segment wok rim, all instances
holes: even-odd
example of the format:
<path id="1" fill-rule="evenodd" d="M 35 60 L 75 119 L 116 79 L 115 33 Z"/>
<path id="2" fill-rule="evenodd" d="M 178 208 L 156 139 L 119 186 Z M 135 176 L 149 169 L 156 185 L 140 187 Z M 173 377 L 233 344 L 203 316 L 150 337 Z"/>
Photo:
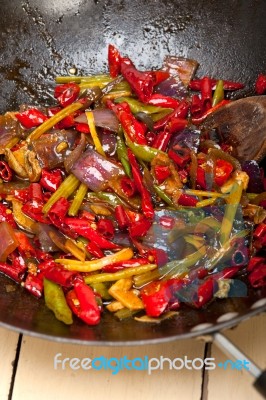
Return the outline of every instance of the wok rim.
<path id="1" fill-rule="evenodd" d="M 201 325 L 194 326 L 190 332 L 160 338 L 137 340 L 120 341 L 104 340 L 92 340 L 69 338 L 65 338 L 61 336 L 57 336 L 33 331 L 34 330 L 22 329 L 10 324 L 0 321 L 0 327 L 24 335 L 38 339 L 46 340 L 58 343 L 78 345 L 96 346 L 99 347 L 101 346 L 106 347 L 115 346 L 119 347 L 126 346 L 152 345 L 172 342 L 178 340 L 196 339 L 205 336 L 212 335 L 223 330 L 235 328 L 241 323 L 251 318 L 259 315 L 266 311 L 266 298 L 263 298 L 257 301 L 265 300 L 265 304 L 254 309 L 252 308 L 245 314 L 235 317 L 230 320 L 225 321 L 213 324 L 210 326 L 200 329 L 194 329 Z M 202 325 L 210 325 L 207 322 Z"/>

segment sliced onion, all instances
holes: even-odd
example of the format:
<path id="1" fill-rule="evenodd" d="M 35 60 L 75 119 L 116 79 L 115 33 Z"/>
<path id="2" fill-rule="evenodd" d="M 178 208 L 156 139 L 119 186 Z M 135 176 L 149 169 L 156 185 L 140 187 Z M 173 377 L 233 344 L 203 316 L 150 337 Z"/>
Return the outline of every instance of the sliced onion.
<path id="1" fill-rule="evenodd" d="M 78 179 L 86 185 L 93 191 L 97 192 L 102 190 L 107 187 L 109 182 L 113 179 L 117 178 L 124 175 L 124 172 L 122 168 L 114 162 L 102 156 L 98 153 L 92 149 L 87 149 L 82 155 L 74 164 L 71 171 Z"/>
<path id="2" fill-rule="evenodd" d="M 116 151 L 117 143 L 117 139 L 116 135 L 111 133 L 106 133 L 108 134 L 102 134 L 101 137 L 101 141 L 104 152 L 111 156 L 111 157 L 115 155 Z"/>
<path id="3" fill-rule="evenodd" d="M 249 178 L 248 189 L 247 187 L 248 192 L 255 193 L 262 193 L 264 190 L 264 188 L 262 176 L 260 172 L 260 168 L 258 164 L 255 160 L 250 160 L 252 161 L 245 161 L 242 165 L 242 170 L 248 174 Z"/>
<path id="4" fill-rule="evenodd" d="M 158 93 L 163 95 L 180 99 L 184 99 L 188 96 L 188 92 L 185 86 L 181 80 L 178 75 L 175 75 L 171 76 L 167 79 L 163 81 L 158 85 L 154 88 L 154 93 Z"/>
<path id="5" fill-rule="evenodd" d="M 36 152 L 38 160 L 43 168 L 52 169 L 58 167 L 62 165 L 65 157 L 73 150 L 77 134 L 77 131 L 67 130 L 54 130 L 49 133 L 43 135 L 32 143 L 34 151 Z M 66 148 L 60 151 L 58 146 L 63 143 L 66 143 Z"/>
<path id="6" fill-rule="evenodd" d="M 116 116 L 112 110 L 106 109 L 96 109 L 92 111 L 93 113 L 95 125 L 99 127 L 105 128 L 117 133 L 119 130 L 119 122 Z M 87 119 L 85 114 L 82 114 L 76 118 L 75 121 L 81 123 L 83 123 L 87 124 Z"/>
<path id="7" fill-rule="evenodd" d="M 195 60 L 183 57 L 182 57 L 167 55 L 164 60 L 163 67 L 164 70 L 168 71 L 171 75 L 176 75 L 176 73 L 187 88 L 189 84 L 194 75 L 199 65 L 199 63 Z"/>
<path id="8" fill-rule="evenodd" d="M 18 247 L 19 243 L 16 237 L 14 230 L 8 222 L 4 221 L 0 223 L 0 235 L 1 239 L 0 244 L 0 262 L 6 262 L 7 256 L 11 253 Z"/>
<path id="9" fill-rule="evenodd" d="M 185 128 L 184 130 L 173 135 L 171 141 L 169 145 L 169 148 L 171 148 L 177 144 L 181 146 L 182 147 L 186 147 L 192 150 L 196 153 L 197 153 L 200 143 L 200 131 L 196 129 L 190 128 Z"/>
<path id="10" fill-rule="evenodd" d="M 70 170 L 73 165 L 78 159 L 84 151 L 86 147 L 86 137 L 82 132 L 79 144 L 76 147 L 70 154 L 65 157 L 64 162 L 64 166 L 67 172 L 69 173 Z"/>
<path id="11" fill-rule="evenodd" d="M 36 226 L 36 236 L 39 242 L 41 250 L 45 252 L 54 252 L 59 251 L 59 249 L 51 239 L 50 237 L 50 233 L 52 232 L 57 235 L 57 231 L 52 226 L 45 224 L 41 223 L 37 223 Z"/>

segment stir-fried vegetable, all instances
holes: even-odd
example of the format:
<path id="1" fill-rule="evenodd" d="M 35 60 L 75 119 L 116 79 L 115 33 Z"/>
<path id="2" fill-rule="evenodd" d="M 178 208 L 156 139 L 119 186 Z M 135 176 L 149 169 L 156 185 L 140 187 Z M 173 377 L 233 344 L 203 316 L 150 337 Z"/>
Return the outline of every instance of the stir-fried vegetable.
<path id="1" fill-rule="evenodd" d="M 72 324 L 75 317 L 90 325 L 99 324 L 102 312 L 111 312 L 120 320 L 136 316 L 136 320 L 150 322 L 161 321 L 185 304 L 199 309 L 215 299 L 230 295 L 231 278 L 235 277 L 256 288 L 266 284 L 266 188 L 262 167 L 251 159 L 242 164 L 232 156 L 233 150 L 215 134 L 202 126 L 206 117 L 230 101 L 230 92 L 243 88 L 243 84 L 205 76 L 199 79 L 194 76 L 199 65 L 196 61 L 182 57 L 166 56 L 161 70 L 154 71 L 140 71 L 129 58 L 124 57 L 112 44 L 108 49 L 109 74 L 92 76 L 56 77 L 55 102 L 51 107 L 38 107 L 26 106 L 19 112 L 10 112 L 0 118 L 0 229 L 1 235 L 0 258 L 0 272 L 8 276 L 38 298 L 43 296 L 47 305 L 61 322 Z M 265 91 L 265 75 L 261 72 L 255 84 L 256 92 L 262 95 Z"/>

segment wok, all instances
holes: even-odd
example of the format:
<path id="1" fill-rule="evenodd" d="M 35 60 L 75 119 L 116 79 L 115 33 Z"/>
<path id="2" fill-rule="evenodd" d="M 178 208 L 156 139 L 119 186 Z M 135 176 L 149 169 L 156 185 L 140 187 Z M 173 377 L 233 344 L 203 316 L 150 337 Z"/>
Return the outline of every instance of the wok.
<path id="1" fill-rule="evenodd" d="M 1 60 L 0 71 L 0 112 L 16 109 L 22 103 L 38 104 L 41 100 L 42 104 L 52 104 L 53 80 L 56 75 L 67 75 L 70 68 L 76 67 L 79 74 L 91 74 L 107 70 L 107 44 L 112 43 L 134 60 L 137 67 L 149 69 L 161 65 L 163 57 L 168 54 L 186 56 L 198 60 L 200 66 L 197 73 L 198 77 L 206 75 L 244 82 L 246 87 L 238 96 L 252 95 L 255 80 L 258 74 L 266 71 L 266 49 L 265 45 L 266 29 L 266 6 L 264 0 L 233 0 L 229 1 L 201 0 L 180 1 L 166 0 L 87 0 L 39 0 L 11 1 L 1 0 L 2 17 L 0 23 L 1 40 L 0 47 Z M 5 290 L 12 282 L 0 275 L 0 324 L 17 331 L 52 340 L 82 344 L 117 345 L 156 343 L 210 334 L 232 326 L 266 309 L 266 288 L 255 290 L 249 288 L 248 296 L 216 301 L 203 310 L 184 308 L 176 318 L 167 320 L 158 325 L 138 323 L 130 319 L 119 323 L 109 314 L 104 315 L 101 324 L 95 327 L 89 327 L 78 321 L 69 327 L 56 320 L 41 300 L 37 300 L 17 286 L 14 292 Z"/>

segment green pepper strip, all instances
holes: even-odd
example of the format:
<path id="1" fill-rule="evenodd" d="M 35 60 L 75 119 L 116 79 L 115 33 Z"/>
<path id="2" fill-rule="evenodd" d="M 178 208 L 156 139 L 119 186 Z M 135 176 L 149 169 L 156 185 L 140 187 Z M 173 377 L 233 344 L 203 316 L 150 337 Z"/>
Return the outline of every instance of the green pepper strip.
<path id="1" fill-rule="evenodd" d="M 87 198 L 88 200 L 93 202 L 101 200 L 106 203 L 110 204 L 111 206 L 115 207 L 118 205 L 128 206 L 127 205 L 117 194 L 106 192 L 101 192 L 93 193 L 95 192 L 90 192 L 88 193 L 87 194 Z"/>
<path id="2" fill-rule="evenodd" d="M 231 234 L 232 229 L 237 209 L 239 205 L 241 199 L 243 188 L 243 184 L 236 181 L 233 185 L 230 193 L 227 198 L 227 204 L 225 210 L 224 216 L 222 221 L 220 233 L 220 241 L 223 246 L 228 240 Z"/>
<path id="3" fill-rule="evenodd" d="M 131 169 L 130 164 L 128 160 L 127 149 L 124 141 L 121 135 L 118 135 L 117 138 L 117 154 L 118 158 L 122 164 L 124 168 L 126 174 L 131 178 Z"/>
<path id="4" fill-rule="evenodd" d="M 43 213 L 47 213 L 50 209 L 54 203 L 62 197 L 67 198 L 75 191 L 80 184 L 80 181 L 72 174 L 70 174 L 61 184 L 57 190 L 56 190 L 45 204 L 43 207 Z"/>
<path id="5" fill-rule="evenodd" d="M 156 156 L 159 154 L 166 154 L 160 150 L 157 149 L 146 145 L 142 145 L 135 143 L 131 141 L 126 133 L 124 133 L 124 135 L 126 139 L 126 143 L 136 157 L 141 160 L 148 162 L 151 162 L 154 158 Z"/>
<path id="6" fill-rule="evenodd" d="M 141 112 L 143 112 L 147 114 L 156 114 L 162 112 L 171 112 L 174 110 L 171 108 L 165 108 L 149 105 L 147 105 L 137 100 L 130 97 L 122 97 L 114 99 L 114 102 L 117 103 L 127 102 L 129 106 L 132 113 L 135 114 Z"/>
<path id="7" fill-rule="evenodd" d="M 212 107 L 216 106 L 219 103 L 224 99 L 224 93 L 223 80 L 219 80 L 216 84 L 216 88 L 213 95 L 212 103 Z"/>
<path id="8" fill-rule="evenodd" d="M 101 75 L 83 76 L 59 76 L 55 78 L 55 82 L 58 84 L 62 84 L 72 82 L 78 83 L 85 82 L 90 82 L 97 83 L 106 82 L 108 83 L 113 80 L 108 74 L 99 74 Z"/>
<path id="9" fill-rule="evenodd" d="M 46 305 L 51 311 L 53 311 L 57 319 L 63 322 L 68 325 L 73 324 L 72 313 L 70 309 L 67 304 L 64 294 L 63 290 L 61 286 L 45 278 L 44 279 L 44 297 Z"/>
<path id="10" fill-rule="evenodd" d="M 177 278 L 185 275 L 189 272 L 189 268 L 193 266 L 205 255 L 206 251 L 205 245 L 195 252 L 191 254 L 180 260 L 174 260 L 166 264 L 162 267 L 154 271 L 150 272 L 144 274 L 133 278 L 135 286 L 140 287 L 154 280 L 161 279 L 166 280 L 174 277 Z"/>
<path id="11" fill-rule="evenodd" d="M 166 195 L 164 191 L 157 185 L 154 184 L 153 186 L 156 193 L 165 203 L 174 208 L 177 208 L 175 204 L 172 201 L 170 197 Z"/>
<path id="12" fill-rule="evenodd" d="M 85 106 L 83 102 L 77 101 L 64 108 L 40 125 L 34 130 L 29 134 L 26 140 L 29 143 L 33 141 L 33 140 L 37 140 L 39 137 L 50 129 L 55 125 L 66 117 Z"/>
<path id="13" fill-rule="evenodd" d="M 158 266 L 155 264 L 149 264 L 145 265 L 141 265 L 141 266 L 124 269 L 124 270 L 112 273 L 102 273 L 89 275 L 84 278 L 85 282 L 88 284 L 100 282 L 105 282 L 118 281 L 116 280 L 127 278 L 138 275 L 154 270 Z"/>
<path id="14" fill-rule="evenodd" d="M 82 182 L 79 186 L 75 196 L 68 211 L 68 215 L 73 216 L 77 215 L 77 214 L 82 203 L 87 193 L 88 189 L 88 187 L 83 183 Z"/>

